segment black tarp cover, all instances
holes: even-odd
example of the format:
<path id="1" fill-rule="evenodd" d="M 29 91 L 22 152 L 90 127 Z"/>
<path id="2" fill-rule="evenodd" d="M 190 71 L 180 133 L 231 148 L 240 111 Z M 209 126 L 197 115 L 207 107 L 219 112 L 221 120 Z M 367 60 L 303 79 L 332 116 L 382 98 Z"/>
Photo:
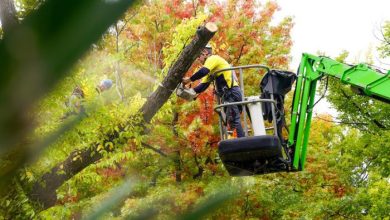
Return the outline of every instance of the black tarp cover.
<path id="1" fill-rule="evenodd" d="M 263 99 L 271 99 L 271 94 L 274 94 L 274 99 L 277 103 L 276 116 L 276 120 L 279 139 L 284 143 L 284 140 L 281 135 L 282 129 L 285 124 L 284 111 L 284 100 L 285 96 L 292 88 L 292 86 L 295 81 L 297 77 L 295 73 L 287 71 L 275 70 L 271 70 L 267 72 L 260 83 L 261 97 Z M 266 103 L 262 103 L 263 116 L 265 120 L 272 122 L 273 118 L 272 119 L 271 103 Z"/>

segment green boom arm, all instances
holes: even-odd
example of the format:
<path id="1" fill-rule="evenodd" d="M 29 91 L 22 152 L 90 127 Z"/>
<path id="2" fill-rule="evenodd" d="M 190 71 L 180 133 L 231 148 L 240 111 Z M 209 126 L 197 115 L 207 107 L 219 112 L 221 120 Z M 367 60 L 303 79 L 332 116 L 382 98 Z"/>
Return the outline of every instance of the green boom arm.
<path id="1" fill-rule="evenodd" d="M 309 135 L 317 81 L 324 76 L 330 76 L 338 78 L 343 83 L 348 84 L 359 90 L 363 94 L 390 103 L 390 70 L 386 73 L 382 73 L 372 69 L 368 66 L 364 64 L 360 64 L 355 66 L 350 66 L 336 61 L 326 57 L 320 57 L 307 54 L 303 54 L 300 64 L 298 78 L 295 91 L 288 144 L 290 148 L 295 146 L 293 162 L 293 168 L 297 170 L 303 170 L 305 164 L 307 147 Z"/>

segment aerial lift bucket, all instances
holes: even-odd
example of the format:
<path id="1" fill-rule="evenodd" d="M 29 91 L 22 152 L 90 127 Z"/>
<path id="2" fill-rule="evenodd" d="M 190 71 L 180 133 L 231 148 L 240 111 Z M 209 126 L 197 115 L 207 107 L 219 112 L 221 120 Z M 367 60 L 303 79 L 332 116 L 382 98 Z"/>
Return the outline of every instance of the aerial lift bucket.
<path id="1" fill-rule="evenodd" d="M 246 97 L 243 102 L 229 103 L 223 103 L 216 107 L 216 111 L 222 111 L 220 110 L 231 105 L 242 105 L 247 107 L 249 115 L 253 136 L 248 136 L 248 131 L 245 118 L 246 112 L 244 111 L 244 126 L 247 136 L 242 138 L 228 139 L 226 135 L 226 128 L 220 119 L 221 133 L 221 140 L 218 145 L 219 156 L 225 167 L 231 176 L 244 176 L 280 172 L 285 172 L 291 170 L 291 161 L 290 156 L 283 146 L 281 134 L 277 134 L 281 131 L 277 120 L 272 120 L 273 126 L 271 129 L 273 134 L 267 134 L 264 124 L 262 108 L 266 107 L 267 112 L 272 115 L 268 118 L 277 119 L 276 109 L 280 108 L 280 94 L 277 94 L 279 98 L 275 100 L 273 84 L 284 87 L 289 86 L 290 88 L 296 77 L 286 77 L 286 72 L 279 74 L 278 71 L 271 70 L 267 72 L 266 77 L 262 81 L 262 92 L 268 92 L 269 98 L 251 97 Z M 235 67 L 240 69 L 240 80 L 241 88 L 243 85 L 241 68 L 246 67 Z M 280 91 L 287 92 L 288 88 L 283 90 L 278 88 Z M 284 82 L 275 82 L 275 80 L 281 80 Z"/>
<path id="2" fill-rule="evenodd" d="M 264 101 L 257 97 L 248 97 L 246 99 L 250 121 L 254 136 L 249 136 L 240 138 L 228 139 L 220 141 L 218 147 L 218 153 L 227 170 L 231 176 L 244 176 L 282 171 L 286 171 L 286 165 L 278 158 L 282 158 L 282 148 L 279 139 L 276 135 L 267 135 L 262 113 L 262 110 L 260 102 Z"/>
<path id="3" fill-rule="evenodd" d="M 282 159 L 282 150 L 280 142 L 277 136 L 273 135 L 263 135 L 261 136 L 255 136 L 223 140 L 219 143 L 218 147 L 219 155 L 225 167 L 231 176 L 244 176 L 269 173 L 282 171 L 286 171 L 287 166 Z"/>

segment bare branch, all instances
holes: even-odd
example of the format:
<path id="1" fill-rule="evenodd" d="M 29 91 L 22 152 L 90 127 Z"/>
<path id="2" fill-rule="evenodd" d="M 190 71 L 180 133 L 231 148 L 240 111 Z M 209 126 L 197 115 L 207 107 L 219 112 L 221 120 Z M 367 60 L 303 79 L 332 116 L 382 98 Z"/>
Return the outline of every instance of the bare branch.
<path id="1" fill-rule="evenodd" d="M 146 148 L 151 150 L 159 154 L 164 157 L 167 157 L 167 154 L 162 151 L 161 150 L 154 147 L 144 142 L 140 143 Z"/>

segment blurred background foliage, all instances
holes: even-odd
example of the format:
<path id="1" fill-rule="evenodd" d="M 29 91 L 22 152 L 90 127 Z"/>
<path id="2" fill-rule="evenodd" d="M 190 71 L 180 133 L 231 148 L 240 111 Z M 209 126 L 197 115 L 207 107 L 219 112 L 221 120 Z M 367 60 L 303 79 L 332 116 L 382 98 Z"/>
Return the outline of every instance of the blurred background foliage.
<path id="1" fill-rule="evenodd" d="M 274 15 L 280 9 L 276 2 L 230 0 L 225 2 L 209 0 L 179 1 L 175 0 L 159 1 L 84 1 L 16 0 L 15 5 L 19 24 L 9 31 L 3 30 L 0 45 L 0 166 L 1 182 L 0 219 L 76 219 L 96 217 L 118 219 L 172 218 L 255 219 L 381 219 L 389 216 L 389 176 L 390 110 L 388 105 L 356 95 L 344 86 L 331 81 L 327 94 L 328 101 L 338 110 L 338 123 L 329 115 L 317 115 L 312 124 L 307 170 L 299 173 L 280 173 L 254 177 L 230 178 L 215 152 L 219 135 L 213 108 L 214 97 L 211 90 L 203 94 L 194 102 L 184 102 L 173 96 L 159 111 L 145 133 L 139 124 L 133 121 L 142 105 L 161 80 L 186 44 L 191 40 L 197 27 L 208 21 L 216 22 L 219 30 L 211 41 L 214 51 L 234 65 L 263 64 L 279 69 L 287 69 L 290 61 L 292 18 L 287 17 L 277 24 L 271 24 Z M 90 148 L 95 144 L 104 156 L 72 175 L 54 190 L 55 203 L 45 207 L 34 196 L 34 186 L 41 184 L 54 168 L 59 167 L 58 174 L 69 168 L 60 166 L 68 157 L 75 163 L 83 158 L 76 152 Z M 259 94 L 259 83 L 263 72 L 249 71 L 244 74 L 247 95 Z M 85 110 L 75 112 L 68 105 L 76 87 L 83 91 L 83 97 L 78 100 Z M 383 44 L 379 49 L 385 57 L 389 55 L 389 22 L 383 26 Z M 112 79 L 113 87 L 99 94 L 95 87 L 104 79 Z M 349 54 L 343 51 L 337 59 L 343 61 Z M 116 130 L 120 134 L 113 139 L 109 138 Z M 200 66 L 195 63 L 187 75 Z M 286 102 L 291 103 L 291 93 Z"/>

